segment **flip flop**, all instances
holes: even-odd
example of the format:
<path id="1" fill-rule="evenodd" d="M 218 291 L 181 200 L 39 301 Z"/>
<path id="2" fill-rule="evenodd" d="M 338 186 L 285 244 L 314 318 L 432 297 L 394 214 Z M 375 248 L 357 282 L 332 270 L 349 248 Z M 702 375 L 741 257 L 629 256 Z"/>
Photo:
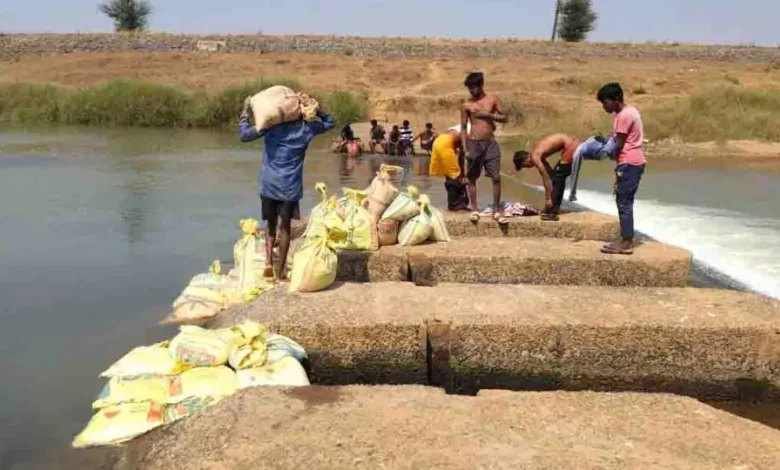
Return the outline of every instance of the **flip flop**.
<path id="1" fill-rule="evenodd" d="M 498 213 L 494 213 L 493 215 L 493 219 L 500 225 L 505 225 L 509 223 L 509 219 L 503 216 L 502 216 Z"/>
<path id="2" fill-rule="evenodd" d="M 470 214 L 469 219 L 472 222 L 478 222 L 481 216 L 480 212 L 475 211 Z"/>
<path id="3" fill-rule="evenodd" d="M 633 255 L 633 249 L 625 250 L 613 245 L 606 245 L 601 248 L 601 252 L 605 254 L 609 254 L 613 255 L 617 254 L 622 255 Z"/>

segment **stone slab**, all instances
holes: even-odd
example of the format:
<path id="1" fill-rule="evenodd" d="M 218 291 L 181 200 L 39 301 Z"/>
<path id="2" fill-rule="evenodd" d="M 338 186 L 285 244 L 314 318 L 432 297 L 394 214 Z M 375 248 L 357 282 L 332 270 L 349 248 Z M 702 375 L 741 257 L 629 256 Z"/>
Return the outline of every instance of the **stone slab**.
<path id="1" fill-rule="evenodd" d="M 780 399 L 780 303 L 760 296 L 729 290 L 681 288 L 626 288 L 575 286 L 540 286 L 439 284 L 435 287 L 417 287 L 409 283 L 343 284 L 321 293 L 286 295 L 282 289 L 259 298 L 255 303 L 223 312 L 210 326 L 227 326 L 252 318 L 300 342 L 309 351 L 312 381 L 324 383 L 381 383 L 434 383 L 465 394 L 484 388 L 505 388 L 521 390 L 573 389 L 663 391 L 717 400 L 748 399 Z"/>
<path id="2" fill-rule="evenodd" d="M 644 243 L 637 247 L 633 256 L 609 255 L 599 252 L 604 243 L 595 241 L 578 241 L 550 238 L 497 238 L 479 237 L 455 239 L 449 243 L 434 243 L 411 247 L 391 246 L 380 249 L 381 254 L 408 254 L 412 281 L 419 284 L 430 285 L 442 282 L 502 284 L 592 285 L 658 287 L 683 287 L 688 281 L 692 257 L 690 253 L 682 249 L 654 242 Z"/>
<path id="3" fill-rule="evenodd" d="M 615 288 L 568 286 L 480 286 L 440 285 L 435 288 L 441 299 L 447 298 L 447 311 L 434 311 L 437 328 L 448 332 L 431 338 L 433 355 L 437 357 L 439 383 L 454 391 L 469 393 L 479 389 L 494 388 L 526 390 L 583 389 L 612 391 L 625 390 L 669 392 L 714 400 L 780 400 L 780 303 L 757 295 L 727 290 L 683 288 Z"/>
<path id="4" fill-rule="evenodd" d="M 445 219 L 451 236 L 456 237 L 538 237 L 565 238 L 604 241 L 618 238 L 619 232 L 619 222 L 616 217 L 589 211 L 565 213 L 561 214 L 559 222 L 543 221 L 537 216 L 521 217 L 512 217 L 507 225 L 502 226 L 490 218 L 483 217 L 477 222 L 469 221 L 469 213 L 461 213 L 444 212 Z"/>
<path id="5" fill-rule="evenodd" d="M 612 394 L 557 392 L 536 393 L 490 392 L 474 397 L 448 396 L 439 390 L 425 387 L 350 387 L 308 387 L 288 390 L 268 388 L 248 389 L 197 415 L 146 435 L 115 451 L 113 462 L 103 457 L 112 470 L 131 468 L 140 470 L 269 468 L 288 469 L 469 469 L 479 468 L 541 470 L 575 468 L 581 470 L 666 469 L 670 470 L 757 469 L 780 468 L 780 432 L 684 397 L 630 393 Z M 83 459 L 92 452 L 106 452 L 102 449 L 78 452 Z"/>
<path id="6" fill-rule="evenodd" d="M 348 282 L 398 282 L 407 281 L 409 277 L 409 264 L 407 254 L 402 250 L 383 250 L 377 251 L 338 251 L 338 262 L 337 281 Z"/>
<path id="7" fill-rule="evenodd" d="M 207 325 L 213 327 L 230 326 L 248 319 L 259 321 L 271 331 L 288 336 L 301 344 L 309 355 L 308 368 L 312 382 L 325 384 L 366 383 L 427 383 L 426 339 L 422 312 L 404 307 L 407 297 L 402 289 L 376 289 L 374 284 L 337 284 L 326 291 L 317 293 L 287 294 L 287 285 L 282 285 L 250 304 L 229 309 Z"/>

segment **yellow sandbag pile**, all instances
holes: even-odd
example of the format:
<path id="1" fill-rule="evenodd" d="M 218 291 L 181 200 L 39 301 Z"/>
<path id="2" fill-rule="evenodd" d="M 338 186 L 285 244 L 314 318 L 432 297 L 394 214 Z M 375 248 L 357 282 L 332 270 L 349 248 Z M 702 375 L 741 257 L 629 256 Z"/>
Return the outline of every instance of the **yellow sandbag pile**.
<path id="1" fill-rule="evenodd" d="M 288 87 L 282 86 L 272 86 L 251 97 L 250 101 L 255 125 L 258 131 L 267 129 L 278 124 L 294 121 L 299 119 L 312 120 L 316 119 L 319 106 L 318 102 L 306 94 L 297 93 Z"/>
<path id="2" fill-rule="evenodd" d="M 192 415 L 218 402 L 241 388 L 257 386 L 309 386 L 308 376 L 299 361 L 306 359 L 306 351 L 293 340 L 280 335 L 268 333 L 262 325 L 251 321 L 229 328 L 210 330 L 189 326 L 182 326 L 178 335 L 170 341 L 134 349 L 100 375 L 111 378 L 92 405 L 96 412 L 85 428 L 72 442 L 75 448 L 122 443 L 158 427 Z"/>
<path id="3" fill-rule="evenodd" d="M 237 224 L 242 234 L 233 247 L 234 267 L 227 275 L 222 274 L 219 259 L 213 263 L 208 272 L 194 276 L 188 285 L 174 301 L 172 307 L 172 319 L 180 322 L 211 318 L 227 307 L 251 301 L 275 286 L 275 280 L 262 277 L 266 262 L 265 249 L 265 240 L 258 232 L 259 222 L 255 219 L 243 219 Z"/>

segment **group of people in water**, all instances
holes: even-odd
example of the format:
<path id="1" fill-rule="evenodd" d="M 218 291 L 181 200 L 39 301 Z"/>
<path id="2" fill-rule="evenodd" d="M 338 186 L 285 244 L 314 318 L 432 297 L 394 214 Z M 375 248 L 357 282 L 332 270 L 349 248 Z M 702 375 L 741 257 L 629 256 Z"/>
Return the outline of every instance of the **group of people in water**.
<path id="1" fill-rule="evenodd" d="M 460 107 L 460 123 L 441 134 L 436 133 L 431 123 L 427 123 L 424 131 L 415 135 L 407 120 L 400 126 L 393 126 L 389 134 L 375 119 L 371 121 L 370 139 L 365 150 L 349 124 L 343 128 L 339 140 L 334 141 L 334 150 L 356 156 L 362 151 L 391 155 L 408 156 L 417 154 L 414 145 L 419 139 L 421 150 L 430 153 L 430 176 L 443 176 L 450 211 L 470 211 L 472 220 L 478 220 L 482 216 L 477 199 L 477 182 L 483 173 L 490 179 L 492 187 L 492 216 L 499 225 L 509 221 L 501 210 L 501 151 L 495 135 L 498 123 L 506 123 L 509 119 L 498 96 L 484 92 L 484 74 L 475 72 L 467 75 L 464 84 L 470 94 Z M 625 104 L 623 90 L 618 83 L 609 83 L 600 88 L 596 97 L 606 112 L 614 115 L 612 131 L 609 137 L 593 136 L 583 141 L 563 133 L 552 134 L 540 140 L 531 151 L 521 150 L 513 154 L 513 169 L 536 168 L 544 186 L 545 206 L 540 215 L 544 221 L 558 221 L 567 181 L 571 176 L 573 183 L 570 199 L 574 201 L 579 167 L 584 160 L 616 159 L 614 192 L 619 216 L 621 239 L 602 248 L 603 253 L 629 255 L 633 253 L 634 228 L 633 205 L 645 167 L 643 123 L 638 109 Z M 262 217 L 268 222 L 266 238 L 266 270 L 273 276 L 273 246 L 279 229 L 282 268 L 276 276 L 283 276 L 286 257 L 289 248 L 291 219 L 300 217 L 299 202 L 303 194 L 303 163 L 307 147 L 315 137 L 335 127 L 333 117 L 322 108 L 318 109 L 318 119 L 310 121 L 301 119 L 258 132 L 253 125 L 248 99 L 241 117 L 239 131 L 242 142 L 248 142 L 263 137 L 265 141 L 261 179 Z M 553 168 L 547 159 L 559 152 L 560 158 Z"/>
<path id="2" fill-rule="evenodd" d="M 415 156 L 419 153 L 415 148 L 415 142 L 419 141 L 421 151 L 425 155 L 429 155 L 432 150 L 434 141 L 438 135 L 434 129 L 432 123 L 426 123 L 424 131 L 415 135 L 408 120 L 404 120 L 401 126 L 393 125 L 389 134 L 383 126 L 375 119 L 371 121 L 370 136 L 368 143 L 364 145 L 361 138 L 355 135 L 351 125 L 347 124 L 342 128 L 340 136 L 333 143 L 333 150 L 338 153 L 344 153 L 351 156 L 355 156 L 366 152 L 376 154 L 398 156 Z"/>

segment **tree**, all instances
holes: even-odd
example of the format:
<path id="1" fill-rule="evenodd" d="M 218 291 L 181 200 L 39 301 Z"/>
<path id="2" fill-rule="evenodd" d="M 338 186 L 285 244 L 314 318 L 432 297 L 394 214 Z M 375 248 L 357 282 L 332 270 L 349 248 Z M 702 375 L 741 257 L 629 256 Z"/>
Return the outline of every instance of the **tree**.
<path id="1" fill-rule="evenodd" d="M 598 16 L 593 9 L 592 0 L 565 0 L 561 3 L 560 10 L 560 20 L 558 28 L 558 36 L 562 39 L 568 42 L 579 42 L 585 40 L 589 32 L 593 30 Z"/>
<path id="2" fill-rule="evenodd" d="M 113 20 L 116 31 L 140 31 L 145 29 L 148 23 L 148 18 L 152 11 L 152 6 L 147 0 L 111 0 L 99 5 L 99 11 L 103 13 Z"/>

